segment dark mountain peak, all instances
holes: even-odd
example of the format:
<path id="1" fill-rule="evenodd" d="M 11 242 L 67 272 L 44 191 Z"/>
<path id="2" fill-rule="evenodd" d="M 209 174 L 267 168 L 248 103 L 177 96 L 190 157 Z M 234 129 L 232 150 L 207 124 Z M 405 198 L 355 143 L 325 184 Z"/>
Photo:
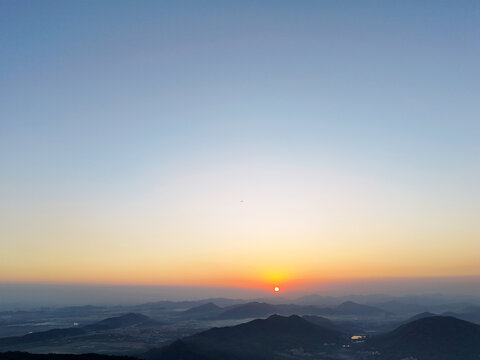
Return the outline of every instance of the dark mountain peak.
<path id="1" fill-rule="evenodd" d="M 164 348 L 152 350 L 141 357 L 154 360 L 203 359 L 234 359 L 238 360 L 249 359 L 272 359 L 278 357 L 278 353 L 284 352 L 286 356 L 289 350 L 295 348 L 302 348 L 306 350 L 318 351 L 323 349 L 325 343 L 337 343 L 341 337 L 340 333 L 314 324 L 296 315 L 284 316 L 274 314 L 265 319 L 258 319 L 234 326 L 213 328 L 209 330 L 181 339 L 181 343 L 176 342 Z"/>
<path id="2" fill-rule="evenodd" d="M 136 313 L 128 313 L 118 316 L 105 319 L 93 324 L 83 327 L 88 330 L 103 330 L 112 329 L 131 326 L 139 324 L 151 319 L 147 316 L 142 314 Z"/>
<path id="3" fill-rule="evenodd" d="M 201 337 L 210 337 L 215 338 L 219 336 L 223 339 L 230 337 L 234 339 L 257 341 L 255 339 L 271 336 L 273 340 L 277 337 L 292 340 L 298 337 L 319 337 L 331 340 L 337 338 L 340 334 L 338 331 L 332 330 L 312 323 L 296 315 L 284 316 L 274 314 L 265 319 L 258 319 L 245 323 L 230 327 L 214 328 L 193 336 L 190 338 Z"/>
<path id="4" fill-rule="evenodd" d="M 266 319 L 264 320 L 258 320 L 268 322 L 275 324 L 284 324 L 288 325 L 295 324 L 308 324 L 308 321 L 297 315 L 283 316 L 277 314 L 273 314 Z"/>
<path id="5" fill-rule="evenodd" d="M 478 345 L 480 342 L 480 326 L 472 323 L 451 317 L 443 316 L 429 316 L 407 323 L 388 333 L 371 339 L 368 343 L 378 349 L 383 353 L 391 357 L 406 357 L 411 356 L 422 359 L 463 360 L 478 359 L 480 352 Z"/>

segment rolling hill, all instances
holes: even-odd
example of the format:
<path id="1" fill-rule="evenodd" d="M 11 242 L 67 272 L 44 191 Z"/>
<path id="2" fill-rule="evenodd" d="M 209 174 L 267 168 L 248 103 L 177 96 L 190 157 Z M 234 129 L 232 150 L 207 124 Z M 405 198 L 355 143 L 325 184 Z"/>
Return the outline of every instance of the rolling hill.
<path id="1" fill-rule="evenodd" d="M 367 345 L 380 351 L 381 355 L 381 359 L 390 360 L 405 358 L 410 356 L 422 360 L 478 360 L 480 355 L 480 326 L 472 323 L 451 317 L 435 316 L 421 318 L 418 320 L 405 324 L 390 332 L 368 340 Z"/>

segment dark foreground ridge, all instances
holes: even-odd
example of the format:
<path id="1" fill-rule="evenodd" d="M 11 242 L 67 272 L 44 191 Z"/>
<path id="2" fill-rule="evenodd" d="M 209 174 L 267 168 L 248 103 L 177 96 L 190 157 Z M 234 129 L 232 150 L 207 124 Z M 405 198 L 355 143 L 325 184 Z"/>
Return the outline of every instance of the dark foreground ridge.
<path id="1" fill-rule="evenodd" d="M 244 359 L 270 359 L 283 358 L 293 351 L 321 352 L 329 349 L 330 344 L 338 344 L 342 337 L 340 332 L 316 325 L 296 315 L 285 317 L 277 315 L 273 315 L 266 319 L 257 320 L 231 327 L 214 328 L 179 340 L 166 347 L 151 350 L 141 355 L 142 359 L 153 360 L 170 360 L 187 359 L 191 360 Z"/>
<path id="2" fill-rule="evenodd" d="M 390 332 L 383 335 L 370 339 L 367 343 L 368 346 L 377 350 L 383 355 L 379 359 L 391 360 L 412 357 L 421 360 L 476 360 L 480 359 L 480 326 L 469 322 L 451 317 L 439 316 L 430 316 L 405 324 Z"/>

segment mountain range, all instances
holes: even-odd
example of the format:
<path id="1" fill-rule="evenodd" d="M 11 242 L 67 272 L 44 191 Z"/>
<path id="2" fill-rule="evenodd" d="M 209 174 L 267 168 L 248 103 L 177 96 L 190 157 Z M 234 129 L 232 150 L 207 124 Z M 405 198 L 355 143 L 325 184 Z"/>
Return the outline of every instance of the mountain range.
<path id="1" fill-rule="evenodd" d="M 407 359 L 430 360 L 478 360 L 480 356 L 480 326 L 457 318 L 421 312 L 394 330 L 358 341 L 351 339 L 351 329 L 345 329 L 329 319 L 312 315 L 301 316 L 294 315 L 288 316 L 272 315 L 265 319 L 258 319 L 233 326 L 217 327 L 178 339 L 167 345 L 141 353 L 136 357 L 145 360 L 244 360 L 336 358 L 341 355 L 346 359 L 361 359 L 392 360 Z M 53 330 L 21 336 L 1 339 L 3 345 L 33 342 L 43 343 L 52 339 L 64 337 L 71 338 L 94 330 L 88 329 L 113 329 L 137 327 L 152 319 L 142 314 L 126 314 L 118 317 L 109 318 L 87 326 Z M 97 354 L 80 356 L 57 354 L 40 355 L 17 352 L 0 353 L 0 360 L 122 360 L 128 360 L 133 358 L 119 357 L 109 357 Z M 215 310 L 211 305 L 205 308 Z"/>
<path id="2" fill-rule="evenodd" d="M 198 318 L 238 319 L 266 317 L 273 314 L 286 315 L 344 315 L 367 316 L 387 316 L 391 314 L 384 310 L 371 306 L 359 304 L 349 301 L 347 301 L 335 307 L 320 307 L 312 305 L 280 304 L 273 304 L 262 302 L 251 302 L 222 308 L 212 303 L 205 304 L 191 308 L 181 313 L 182 316 L 194 316 Z"/>
<path id="3" fill-rule="evenodd" d="M 149 351 L 138 356 L 145 360 L 242 360 L 247 359 L 256 360 L 298 358 L 334 358 L 340 354 L 347 359 L 368 359 L 391 360 L 407 359 L 430 360 L 478 360 L 480 353 L 480 326 L 456 318 L 441 316 L 418 315 L 426 316 L 400 326 L 396 329 L 381 335 L 369 337 L 366 342 L 355 342 L 341 332 L 331 328 L 336 324 L 327 321 L 310 317 L 272 315 L 266 319 L 257 320 L 231 327 L 214 328 L 197 334 L 180 339 L 167 346 Z M 316 324 L 311 320 L 317 320 Z"/>

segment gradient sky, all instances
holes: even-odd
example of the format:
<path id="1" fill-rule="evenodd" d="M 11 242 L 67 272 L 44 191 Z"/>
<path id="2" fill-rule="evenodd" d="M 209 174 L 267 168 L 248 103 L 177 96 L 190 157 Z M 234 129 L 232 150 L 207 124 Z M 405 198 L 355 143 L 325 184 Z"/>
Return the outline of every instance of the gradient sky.
<path id="1" fill-rule="evenodd" d="M 359 279 L 480 276 L 480 3 L 476 1 L 17 1 L 0 1 L 0 282 L 24 282 L 220 286 L 263 288 L 279 284 L 284 289 L 306 289 L 309 285 Z"/>

